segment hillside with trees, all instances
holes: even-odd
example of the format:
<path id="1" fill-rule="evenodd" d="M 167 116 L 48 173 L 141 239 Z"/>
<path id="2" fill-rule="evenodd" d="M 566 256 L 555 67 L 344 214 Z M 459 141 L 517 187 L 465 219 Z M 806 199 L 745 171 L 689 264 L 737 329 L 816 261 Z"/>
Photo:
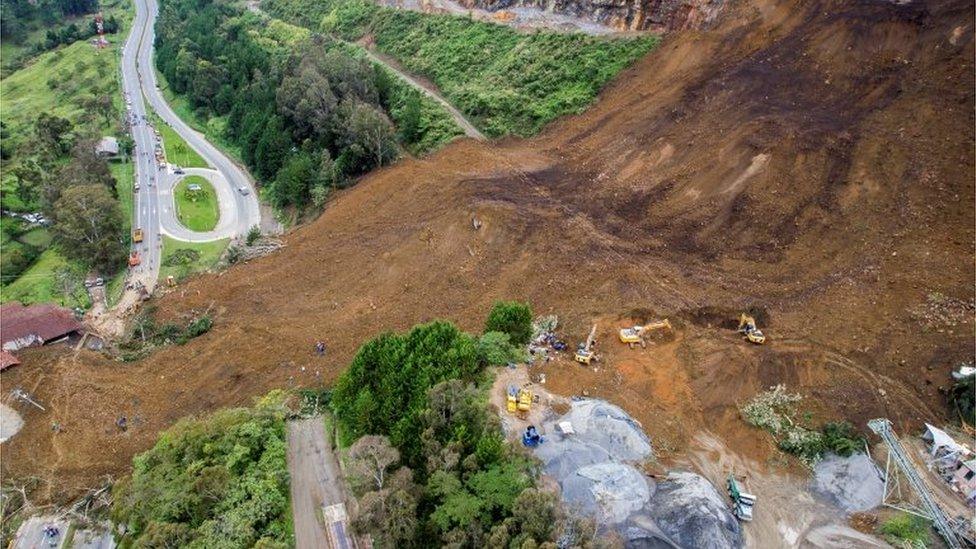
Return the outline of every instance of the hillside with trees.
<path id="1" fill-rule="evenodd" d="M 273 393 L 261 399 L 253 408 L 223 409 L 208 417 L 185 419 L 161 434 L 153 448 L 135 457 L 132 475 L 115 486 L 112 519 L 124 527 L 123 546 L 142 547 L 238 547 L 285 548 L 293 545 L 290 518 L 288 514 L 288 476 L 285 451 L 283 393 Z"/>
<path id="2" fill-rule="evenodd" d="M 260 16 L 223 3 L 199 3 L 186 0 L 163 1 L 157 30 L 157 65 L 175 93 L 185 97 L 201 119 L 224 119 L 225 139 L 242 150 L 242 159 L 264 185 L 264 196 L 277 208 L 321 207 L 328 196 L 370 170 L 390 163 L 404 153 L 423 154 L 462 134 L 444 110 L 340 42 L 278 21 L 267 21 Z"/>
<path id="3" fill-rule="evenodd" d="M 44 222 L 28 221 L 23 217 L 4 216 L 2 226 L 4 246 L 0 251 L 0 295 L 3 300 L 17 299 L 25 302 L 52 301 L 84 306 L 88 301 L 83 291 L 77 291 L 87 270 L 96 270 L 106 277 L 121 271 L 128 245 L 131 163 L 110 162 L 96 154 L 97 141 L 104 135 L 118 136 L 124 158 L 132 146 L 122 124 L 122 103 L 117 76 L 118 64 L 114 48 L 119 36 L 109 36 L 110 47 L 100 50 L 81 38 L 68 45 L 38 54 L 18 70 L 4 76 L 0 98 L 4 111 L 0 137 L 4 167 L 0 188 L 4 210 L 21 215 L 44 215 Z"/>
<path id="4" fill-rule="evenodd" d="M 451 15 L 427 14 L 384 7 L 370 0 L 264 0 L 263 8 L 289 22 L 350 41 L 368 40 L 374 42 L 377 50 L 394 58 L 408 70 L 428 78 L 490 137 L 509 135 L 529 136 L 536 133 L 547 123 L 560 116 L 580 112 L 592 102 L 602 87 L 621 70 L 645 54 L 658 43 L 659 38 L 652 35 L 624 38 L 607 38 L 551 31 L 521 32 L 510 27 Z"/>

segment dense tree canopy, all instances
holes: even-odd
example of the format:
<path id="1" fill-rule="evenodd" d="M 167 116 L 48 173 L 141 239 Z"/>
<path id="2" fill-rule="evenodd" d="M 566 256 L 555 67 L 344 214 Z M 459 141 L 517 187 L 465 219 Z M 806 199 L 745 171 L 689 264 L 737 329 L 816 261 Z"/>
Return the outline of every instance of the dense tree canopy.
<path id="1" fill-rule="evenodd" d="M 344 436 L 350 441 L 369 433 L 387 435 L 402 454 L 406 463 L 414 466 L 422 462 L 420 417 L 426 407 L 428 390 L 441 380 L 470 378 L 479 372 L 473 338 L 457 329 L 453 324 L 441 320 L 416 327 L 404 335 L 390 333 L 379 336 L 361 347 L 350 366 L 337 381 L 332 400 Z"/>
<path id="2" fill-rule="evenodd" d="M 55 214 L 54 235 L 63 254 L 67 257 L 95 267 L 106 272 L 116 272 L 126 254 L 126 245 L 120 237 L 123 231 L 123 216 L 118 204 L 103 185 L 76 185 L 66 189 L 60 196 L 54 207 Z"/>
<path id="3" fill-rule="evenodd" d="M 286 464 L 283 415 L 275 405 L 276 397 L 271 396 L 254 409 L 225 409 L 206 418 L 183 420 L 163 433 L 153 448 L 135 458 L 132 476 L 116 486 L 114 492 L 113 519 L 127 527 L 127 539 L 136 547 L 287 547 L 291 545 L 288 511 L 288 477 Z"/>
<path id="4" fill-rule="evenodd" d="M 554 494 L 537 490 L 537 465 L 526 453 L 505 443 L 501 420 L 488 404 L 481 365 L 487 364 L 473 338 L 445 321 L 416 326 L 408 334 L 384 334 L 363 345 L 336 385 L 331 402 L 341 435 L 348 440 L 357 439 L 343 456 L 360 513 L 354 524 L 357 530 L 369 533 L 378 547 L 551 547 L 558 536 L 568 540 L 571 546 L 592 547 L 592 539 L 584 539 L 592 529 L 582 528 L 564 512 Z M 491 333 L 484 345 L 499 353 L 510 352 L 507 333 Z"/>
<path id="5" fill-rule="evenodd" d="M 486 332 L 501 332 L 508 335 L 512 344 L 517 345 L 523 345 L 528 343 L 532 335 L 532 312 L 528 304 L 512 301 L 508 302 L 500 301 L 495 303 L 488 316 L 485 328 Z"/>
<path id="6" fill-rule="evenodd" d="M 157 42 L 157 65 L 176 93 L 184 94 L 203 117 L 227 117 L 225 138 L 241 147 L 243 160 L 268 187 L 267 195 L 276 206 L 302 208 L 309 204 L 321 205 L 332 186 L 340 186 L 375 167 L 389 163 L 399 155 L 401 147 L 423 152 L 459 134 L 458 128 L 441 122 L 446 113 L 432 114 L 414 90 L 376 70 L 368 60 L 356 56 L 342 43 L 318 35 L 281 44 L 279 36 L 262 35 L 262 30 L 273 26 L 235 5 L 207 0 L 168 0 L 162 3 Z M 410 131 L 396 132 L 395 122 L 406 116 Z M 322 158 L 329 158 L 328 170 L 323 170 Z"/>

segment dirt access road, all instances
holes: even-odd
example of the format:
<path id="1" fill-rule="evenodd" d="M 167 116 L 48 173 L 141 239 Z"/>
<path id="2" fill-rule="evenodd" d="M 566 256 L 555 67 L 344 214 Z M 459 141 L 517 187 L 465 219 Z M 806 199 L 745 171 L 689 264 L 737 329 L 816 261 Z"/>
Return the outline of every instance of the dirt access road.
<path id="1" fill-rule="evenodd" d="M 355 547 L 355 543 L 348 535 L 349 529 L 346 523 L 344 510 L 338 517 L 333 513 L 327 526 L 319 519 L 320 509 L 345 502 L 340 471 L 329 439 L 326 435 L 322 416 L 287 422 L 287 461 L 291 479 L 290 486 L 296 544 L 297 549 L 310 549 L 334 547 Z"/>
<path id="2" fill-rule="evenodd" d="M 351 46 L 361 48 L 370 60 L 387 68 L 409 85 L 442 105 L 454 119 L 456 124 L 463 130 L 466 136 L 483 141 L 488 140 L 457 108 L 441 95 L 440 91 L 433 83 L 409 74 L 394 60 L 389 57 L 372 50 L 372 44 L 367 41 L 355 42 L 349 42 L 337 36 L 332 36 L 332 38 Z M 261 9 L 259 0 L 249 0 L 246 5 L 251 12 L 270 18 L 268 14 Z"/>
<path id="3" fill-rule="evenodd" d="M 466 136 L 483 141 L 487 139 L 457 108 L 441 95 L 440 90 L 432 83 L 414 76 L 403 70 L 396 61 L 387 56 L 377 52 L 371 49 L 371 44 L 356 43 L 355 45 L 362 47 L 367 56 L 373 61 L 384 66 L 392 71 L 408 84 L 439 103 L 449 112 Z"/>

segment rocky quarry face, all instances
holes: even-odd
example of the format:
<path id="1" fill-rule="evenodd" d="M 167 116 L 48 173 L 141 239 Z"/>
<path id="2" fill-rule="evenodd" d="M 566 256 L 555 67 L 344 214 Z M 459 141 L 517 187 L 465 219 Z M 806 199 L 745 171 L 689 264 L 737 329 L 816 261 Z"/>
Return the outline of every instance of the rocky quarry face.
<path id="1" fill-rule="evenodd" d="M 534 452 L 543 463 L 546 473 L 559 483 L 564 501 L 581 513 L 595 518 L 603 527 L 615 530 L 623 537 L 627 547 L 638 548 L 679 547 L 717 549 L 743 547 L 743 535 L 739 524 L 730 511 L 724 498 L 708 480 L 694 473 L 676 471 L 660 482 L 651 479 L 637 467 L 653 455 L 651 443 L 639 424 L 620 408 L 600 400 L 575 401 L 568 413 L 552 422 L 543 424 L 545 440 Z"/>
<path id="2" fill-rule="evenodd" d="M 696 29 L 710 26 L 729 0 L 459 0 L 460 4 L 468 8 L 477 8 L 493 11 L 521 7 L 530 7 L 552 12 L 571 15 L 594 21 L 621 31 L 637 31 L 653 29 L 669 30 Z"/>

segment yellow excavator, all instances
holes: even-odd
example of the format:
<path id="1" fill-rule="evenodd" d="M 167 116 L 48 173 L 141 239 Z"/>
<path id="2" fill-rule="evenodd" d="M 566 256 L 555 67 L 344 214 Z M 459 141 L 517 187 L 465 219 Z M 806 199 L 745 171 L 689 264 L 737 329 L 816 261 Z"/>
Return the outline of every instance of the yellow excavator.
<path id="1" fill-rule="evenodd" d="M 506 409 L 508 413 L 514 414 L 523 419 L 526 417 L 531 408 L 531 404 L 533 401 L 533 393 L 527 389 L 523 388 L 518 388 L 514 386 L 508 386 Z"/>
<path id="2" fill-rule="evenodd" d="M 643 338 L 644 334 L 655 330 L 662 329 L 672 330 L 673 329 L 668 319 L 641 326 L 636 326 L 629 328 L 623 328 L 619 330 L 619 338 L 622 343 L 626 343 L 631 348 L 638 344 L 642 347 L 646 347 L 646 343 Z"/>
<path id="3" fill-rule="evenodd" d="M 743 313 L 740 316 L 739 326 L 737 331 L 745 335 L 745 339 L 754 344 L 761 345 L 766 342 L 766 337 L 758 328 L 754 318 Z"/>
<path id="4" fill-rule="evenodd" d="M 578 363 L 589 365 L 594 358 L 595 354 L 591 349 L 595 337 L 597 326 L 598 325 L 594 324 L 586 340 L 585 344 L 580 344 L 577 349 L 574 358 Z"/>

